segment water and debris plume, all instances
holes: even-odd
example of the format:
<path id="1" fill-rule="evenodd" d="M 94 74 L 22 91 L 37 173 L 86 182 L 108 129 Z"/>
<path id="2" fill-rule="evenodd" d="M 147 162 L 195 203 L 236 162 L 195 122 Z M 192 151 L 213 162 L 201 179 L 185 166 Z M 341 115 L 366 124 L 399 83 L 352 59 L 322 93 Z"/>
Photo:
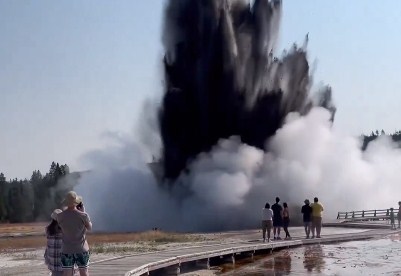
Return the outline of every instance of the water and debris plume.
<path id="1" fill-rule="evenodd" d="M 163 144 L 161 161 L 163 165 L 164 177 L 171 180 L 176 179 L 201 152 L 208 152 L 220 139 L 238 135 L 243 143 L 265 150 L 267 140 L 283 125 L 285 116 L 291 112 L 307 113 L 314 103 L 308 98 L 312 80 L 309 71 L 309 66 L 305 47 L 294 46 L 280 58 L 276 57 L 274 51 L 278 34 L 282 5 L 282 1 L 256 0 L 252 3 L 244 0 L 169 0 L 166 5 L 163 41 L 165 49 L 164 65 L 165 73 L 165 92 L 159 115 L 160 132 Z M 321 97 L 320 106 L 329 107 L 334 117 L 335 109 L 331 102 L 331 90 L 327 90 Z"/>
<path id="2" fill-rule="evenodd" d="M 400 170 L 401 152 L 385 135 L 370 143 L 365 151 L 361 151 L 361 141 L 356 137 L 346 135 L 331 126 L 336 110 L 331 100 L 331 87 L 320 87 L 316 94 L 310 95 L 312 79 L 306 55 L 306 43 L 301 47 L 293 47 L 280 58 L 275 58 L 274 50 L 280 16 L 281 2 L 255 0 L 251 6 L 247 1 L 167 0 L 164 35 L 166 88 L 159 119 L 163 150 L 164 172 L 155 163 L 147 164 L 160 142 L 153 131 L 157 128 L 154 123 L 153 105 L 146 105 L 144 114 L 150 116 L 141 118 L 141 128 L 128 136 L 109 133 L 110 145 L 87 153 L 82 160 L 90 171 L 82 176 L 76 190 L 82 195 L 96 231 L 143 231 L 156 228 L 168 231 L 196 232 L 253 229 L 260 226 L 260 210 L 266 202 L 273 203 L 276 196 L 289 203 L 295 221 L 304 199 L 318 196 L 325 207 L 324 216 L 327 220 L 335 219 L 339 210 L 360 210 L 370 208 L 386 208 L 396 205 L 399 199 L 401 178 Z M 173 180 L 180 175 L 167 190 L 159 185 L 164 174 L 165 178 Z M 152 132 L 145 131 L 143 126 L 149 126 Z"/>

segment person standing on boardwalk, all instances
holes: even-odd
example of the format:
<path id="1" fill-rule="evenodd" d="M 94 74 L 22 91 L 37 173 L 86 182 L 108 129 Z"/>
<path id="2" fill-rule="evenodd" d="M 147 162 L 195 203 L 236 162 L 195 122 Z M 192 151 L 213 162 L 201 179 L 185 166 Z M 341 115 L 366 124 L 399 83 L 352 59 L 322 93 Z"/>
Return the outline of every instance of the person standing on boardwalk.
<path id="1" fill-rule="evenodd" d="M 316 231 L 316 236 L 317 238 L 321 238 L 322 219 L 322 213 L 324 209 L 322 204 L 319 202 L 317 197 L 315 197 L 314 200 L 314 202 L 311 207 L 312 207 L 312 238 L 316 237 L 315 236 L 315 229 Z"/>
<path id="2" fill-rule="evenodd" d="M 274 239 L 281 240 L 280 233 L 282 225 L 282 215 L 283 209 L 281 205 L 279 204 L 280 200 L 280 198 L 278 197 L 276 197 L 276 203 L 272 205 L 271 210 L 272 208 L 273 214 L 273 231 Z"/>
<path id="3" fill-rule="evenodd" d="M 77 205 L 81 205 L 83 199 L 73 191 L 70 191 L 62 203 L 68 208 L 58 215 L 57 219 L 62 230 L 63 234 L 63 243 L 62 248 L 61 261 L 64 273 L 63 276 L 72 276 L 74 271 L 74 266 L 77 265 L 81 276 L 87 276 L 89 275 L 88 271 L 89 257 L 90 256 L 89 247 L 86 237 L 86 232 L 92 229 L 92 224 L 83 204 L 81 210 L 77 210 Z"/>
<path id="4" fill-rule="evenodd" d="M 44 255 L 45 263 L 50 271 L 52 276 L 63 276 L 63 271 L 61 261 L 62 239 L 62 231 L 57 221 L 57 215 L 63 211 L 59 209 L 57 209 L 52 212 L 51 217 L 52 220 L 45 230 L 47 241 L 47 243 Z"/>
<path id="5" fill-rule="evenodd" d="M 267 233 L 267 242 L 270 242 L 270 238 L 272 226 L 273 225 L 272 221 L 273 217 L 273 212 L 270 208 L 270 204 L 268 203 L 266 203 L 264 208 L 262 210 L 262 229 L 263 235 L 262 233 L 263 238 L 263 242 L 266 242 L 266 231 Z"/>
<path id="6" fill-rule="evenodd" d="M 401 201 L 399 201 L 398 204 L 399 205 L 398 210 L 397 216 L 398 222 L 398 228 L 400 228 L 401 220 Z"/>
<path id="7" fill-rule="evenodd" d="M 288 206 L 286 202 L 284 202 L 283 205 L 283 228 L 286 234 L 285 240 L 286 239 L 291 239 L 291 237 L 288 230 L 289 225 L 290 221 L 290 218 Z"/>
<path id="8" fill-rule="evenodd" d="M 391 207 L 390 210 L 390 216 L 391 230 L 395 230 L 396 229 L 395 222 L 394 208 Z"/>
<path id="9" fill-rule="evenodd" d="M 301 209 L 301 213 L 303 214 L 303 221 L 306 237 L 308 240 L 310 236 L 311 226 L 312 207 L 309 205 L 310 203 L 308 199 L 307 198 L 304 202 L 305 204 L 303 205 Z"/>

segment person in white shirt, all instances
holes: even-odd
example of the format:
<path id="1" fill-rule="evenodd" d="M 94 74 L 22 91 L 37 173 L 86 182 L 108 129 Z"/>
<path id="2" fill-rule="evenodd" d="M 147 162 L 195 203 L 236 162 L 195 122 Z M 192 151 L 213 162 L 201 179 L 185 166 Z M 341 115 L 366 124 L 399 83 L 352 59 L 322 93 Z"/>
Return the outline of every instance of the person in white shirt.
<path id="1" fill-rule="evenodd" d="M 267 242 L 270 242 L 271 228 L 272 230 L 273 222 L 273 212 L 271 208 L 269 203 L 266 203 L 264 208 L 262 210 L 262 228 L 263 238 L 263 242 L 266 242 L 266 231 L 267 233 Z"/>

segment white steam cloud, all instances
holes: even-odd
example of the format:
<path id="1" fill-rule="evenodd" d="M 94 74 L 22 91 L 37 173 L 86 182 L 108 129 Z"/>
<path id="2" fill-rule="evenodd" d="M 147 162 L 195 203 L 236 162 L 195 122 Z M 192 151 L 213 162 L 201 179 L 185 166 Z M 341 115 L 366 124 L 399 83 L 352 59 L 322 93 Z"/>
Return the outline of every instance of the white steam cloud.
<path id="1" fill-rule="evenodd" d="M 241 229 L 259 226 L 261 209 L 266 202 L 272 203 L 277 195 L 291 206 L 301 206 L 305 198 L 312 200 L 316 195 L 325 207 L 324 216 L 326 220 L 334 220 L 339 210 L 354 210 L 395 207 L 401 198 L 401 151 L 384 137 L 370 143 L 366 151 L 362 153 L 360 142 L 357 138 L 341 134 L 331 127 L 330 113 L 322 108 L 315 108 L 306 117 L 290 113 L 285 124 L 268 143 L 269 153 L 241 143 L 234 137 L 219 142 L 211 152 L 202 154 L 191 164 L 191 173 L 180 177 L 176 185 L 168 186 L 156 181 L 147 164 L 150 159 L 146 157 L 143 147 L 138 144 L 130 143 L 131 139 L 119 139 L 114 146 L 104 150 L 89 153 L 83 158 L 91 163 L 92 169 L 89 173 L 84 174 L 77 188 L 78 192 L 83 195 L 87 211 L 91 216 L 96 231 L 137 231 L 148 230 L 154 227 L 174 231 L 211 231 Z"/>

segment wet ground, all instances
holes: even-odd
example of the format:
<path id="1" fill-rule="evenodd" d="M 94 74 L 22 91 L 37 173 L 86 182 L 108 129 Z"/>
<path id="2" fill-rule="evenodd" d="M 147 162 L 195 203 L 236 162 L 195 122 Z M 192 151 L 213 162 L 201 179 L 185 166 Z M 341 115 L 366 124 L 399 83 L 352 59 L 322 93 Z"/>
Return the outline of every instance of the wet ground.
<path id="1" fill-rule="evenodd" d="M 295 248 L 280 251 L 268 256 L 263 256 L 255 257 L 253 261 L 249 259 L 245 259 L 236 263 L 235 270 L 232 265 L 222 266 L 222 272 L 216 274 L 223 276 L 238 276 L 299 275 L 401 275 L 401 238 L 400 234 L 394 234 L 384 238 L 331 244 L 318 244 Z"/>

